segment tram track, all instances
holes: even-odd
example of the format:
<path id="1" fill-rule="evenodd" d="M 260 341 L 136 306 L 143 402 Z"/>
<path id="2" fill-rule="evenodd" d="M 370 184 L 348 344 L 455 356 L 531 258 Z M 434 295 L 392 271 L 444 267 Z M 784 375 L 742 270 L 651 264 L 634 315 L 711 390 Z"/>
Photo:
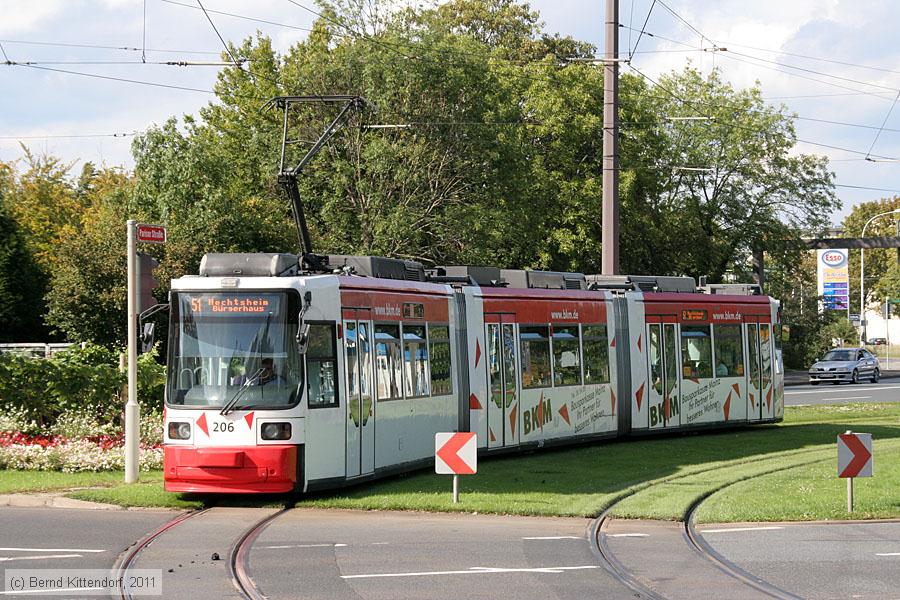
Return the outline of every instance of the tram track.
<path id="1" fill-rule="evenodd" d="M 234 585 L 243 596 L 249 600 L 266 600 L 266 596 L 257 587 L 250 574 L 249 562 L 252 545 L 265 528 L 274 520 L 292 509 L 292 507 L 286 507 L 260 520 L 244 531 L 233 544 L 229 553 L 229 560 L 227 566 L 228 573 Z"/>
<path id="2" fill-rule="evenodd" d="M 697 476 L 736 467 L 748 463 L 742 462 L 735 464 L 728 464 L 671 476 L 635 488 L 616 497 L 591 524 L 589 537 L 592 551 L 606 571 L 618 581 L 634 592 L 638 597 L 650 600 L 667 600 L 664 596 L 644 583 L 617 558 L 608 545 L 605 532 L 612 518 L 612 513 L 618 505 L 627 499 L 658 486 Z M 714 550 L 696 530 L 693 523 L 694 516 L 700 505 L 712 495 L 737 483 L 778 472 L 830 460 L 826 458 L 798 463 L 769 470 L 729 482 L 704 494 L 689 505 L 684 517 L 684 534 L 687 546 L 710 562 L 727 575 L 751 587 L 767 596 L 781 600 L 797 600 L 799 597 L 774 586 L 739 567 Z M 821 452 L 822 449 L 799 450 L 794 456 Z"/>
<path id="3" fill-rule="evenodd" d="M 804 466 L 808 466 L 832 459 L 826 458 L 774 469 L 758 474 L 753 477 L 740 479 L 728 483 L 708 492 L 695 500 L 688 508 L 684 522 L 685 537 L 692 548 L 722 571 L 733 578 L 738 580 L 767 596 L 781 600 L 802 600 L 802 597 L 782 589 L 745 570 L 716 551 L 695 528 L 694 519 L 696 512 L 705 501 L 715 494 L 736 484 L 751 479 Z"/>
<path id="4" fill-rule="evenodd" d="M 293 507 L 286 507 L 257 521 L 239 535 L 231 545 L 226 566 L 226 572 L 232 583 L 242 597 L 251 600 L 262 600 L 266 597 L 258 589 L 249 572 L 249 558 L 252 545 L 262 531 L 276 518 L 288 511 Z M 124 600 L 132 600 L 133 596 L 127 586 L 130 569 L 135 568 L 142 552 L 155 541 L 168 534 L 187 521 L 215 510 L 214 506 L 185 512 L 172 519 L 138 541 L 121 554 L 112 568 L 113 575 L 118 583 L 116 596 Z"/>
<path id="5" fill-rule="evenodd" d="M 180 514 L 175 518 L 167 522 L 137 542 L 120 555 L 112 569 L 115 579 L 118 583 L 117 596 L 123 600 L 129 600 L 133 598 L 128 588 L 128 572 L 143 550 L 159 537 L 186 521 L 211 509 L 197 509 Z"/>

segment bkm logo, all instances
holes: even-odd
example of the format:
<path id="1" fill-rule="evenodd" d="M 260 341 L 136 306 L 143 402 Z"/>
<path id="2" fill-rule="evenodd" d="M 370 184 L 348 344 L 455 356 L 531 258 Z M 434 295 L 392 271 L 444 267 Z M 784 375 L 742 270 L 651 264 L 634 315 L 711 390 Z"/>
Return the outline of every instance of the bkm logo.
<path id="1" fill-rule="evenodd" d="M 847 260 L 845 252 L 834 250 L 830 250 L 822 254 L 821 260 L 826 266 L 833 267 L 841 267 Z"/>

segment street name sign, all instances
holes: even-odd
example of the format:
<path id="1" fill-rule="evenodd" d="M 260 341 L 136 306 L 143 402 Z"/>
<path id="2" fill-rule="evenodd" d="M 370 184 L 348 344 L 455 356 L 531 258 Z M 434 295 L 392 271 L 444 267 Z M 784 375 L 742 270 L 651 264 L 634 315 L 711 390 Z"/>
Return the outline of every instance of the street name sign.
<path id="1" fill-rule="evenodd" d="M 163 225 L 140 224 L 136 224 L 136 236 L 138 242 L 146 243 L 165 244 L 166 242 L 166 229 Z"/>
<path id="2" fill-rule="evenodd" d="M 871 434 L 846 432 L 838 435 L 837 441 L 838 447 L 838 474 L 839 478 L 871 477 L 873 473 L 872 438 Z"/>
<path id="3" fill-rule="evenodd" d="M 477 473 L 477 445 L 476 434 L 471 432 L 460 432 L 458 433 L 435 433 L 435 473 L 440 474 L 465 475 Z"/>

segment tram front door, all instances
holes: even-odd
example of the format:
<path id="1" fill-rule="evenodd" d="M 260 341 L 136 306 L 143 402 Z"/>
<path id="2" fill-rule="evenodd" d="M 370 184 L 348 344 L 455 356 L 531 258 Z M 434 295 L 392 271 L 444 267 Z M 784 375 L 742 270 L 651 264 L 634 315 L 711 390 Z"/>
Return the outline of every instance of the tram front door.
<path id="1" fill-rule="evenodd" d="M 345 360 L 347 377 L 346 428 L 346 474 L 347 478 L 367 475 L 374 472 L 375 444 L 375 419 L 373 355 L 374 348 L 371 322 L 369 309 L 344 310 L 344 324 Z"/>
<path id="2" fill-rule="evenodd" d="M 486 338 L 488 347 L 487 358 L 490 399 L 488 406 L 488 448 L 517 445 L 519 440 L 518 413 L 519 399 L 516 372 L 516 345 L 515 326 L 512 321 L 512 315 L 504 314 L 486 314 L 487 328 Z"/>

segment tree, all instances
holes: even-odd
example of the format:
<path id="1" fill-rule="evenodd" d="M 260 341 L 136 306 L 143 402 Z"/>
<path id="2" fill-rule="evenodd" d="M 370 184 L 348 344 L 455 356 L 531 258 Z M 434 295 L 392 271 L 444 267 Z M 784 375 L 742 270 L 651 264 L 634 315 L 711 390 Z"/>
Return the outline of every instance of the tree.
<path id="1" fill-rule="evenodd" d="M 623 198 L 623 236 L 630 251 L 621 253 L 629 270 L 640 273 L 661 272 L 709 277 L 718 282 L 729 272 L 742 278 L 748 274 L 753 247 L 759 245 L 778 254 L 798 242 L 801 230 L 821 230 L 839 203 L 833 192 L 833 176 L 824 157 L 791 153 L 797 141 L 792 119 L 784 107 L 778 109 L 765 105 L 759 87 L 736 91 L 714 70 L 708 77 L 691 67 L 661 77 L 656 85 L 635 84 L 623 102 L 634 102 L 636 108 L 625 110 L 623 128 L 623 179 L 640 181 L 640 170 L 652 171 Z"/>
<path id="2" fill-rule="evenodd" d="M 17 223 L 10 216 L 6 203 L 9 187 L 11 169 L 0 162 L 0 342 L 42 341 L 45 330 L 42 320 L 44 278 L 29 250 Z"/>
<path id="3" fill-rule="evenodd" d="M 881 302 L 887 297 L 900 296 L 900 289 L 894 287 L 891 277 L 887 277 L 890 267 L 898 262 L 897 249 L 867 249 L 865 253 L 865 276 L 866 308 L 870 308 L 870 303 L 874 301 Z M 843 222 L 845 237 L 860 237 L 865 224 L 876 215 L 900 208 L 900 197 L 889 198 L 860 203 L 854 206 Z M 872 221 L 866 229 L 866 237 L 892 237 L 898 235 L 898 219 L 892 215 L 886 215 Z M 851 306 L 859 306 L 860 251 L 852 250 L 849 257 Z"/>

